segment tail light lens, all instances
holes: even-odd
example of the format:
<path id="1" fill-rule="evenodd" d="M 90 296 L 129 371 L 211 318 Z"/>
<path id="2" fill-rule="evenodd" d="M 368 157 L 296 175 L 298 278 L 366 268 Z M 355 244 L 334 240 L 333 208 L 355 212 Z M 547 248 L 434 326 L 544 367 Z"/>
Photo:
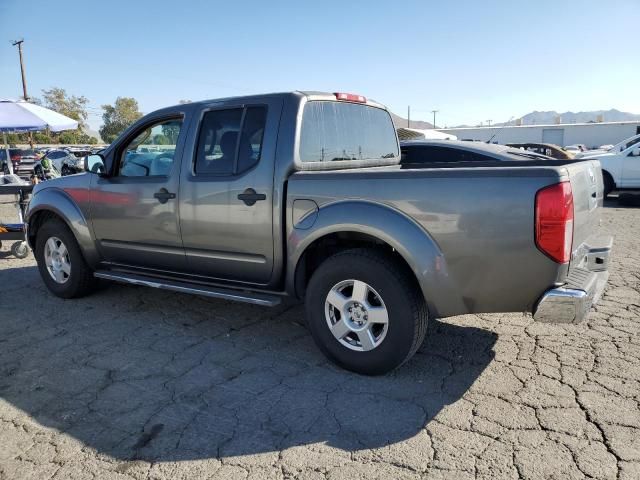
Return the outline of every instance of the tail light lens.
<path id="1" fill-rule="evenodd" d="M 544 253 L 556 262 L 561 263 L 568 263 L 571 256 L 573 237 L 574 205 L 571 184 L 566 181 L 539 190 L 536 195 L 535 206 L 535 239 L 537 247 Z"/>

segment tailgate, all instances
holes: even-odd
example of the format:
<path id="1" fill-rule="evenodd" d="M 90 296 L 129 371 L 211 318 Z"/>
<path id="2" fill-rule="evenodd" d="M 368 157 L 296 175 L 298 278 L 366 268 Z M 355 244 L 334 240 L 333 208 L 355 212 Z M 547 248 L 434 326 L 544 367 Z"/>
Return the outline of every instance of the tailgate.
<path id="1" fill-rule="evenodd" d="M 581 252 L 588 245 L 593 246 L 597 241 L 600 216 L 600 208 L 603 202 L 603 180 L 599 160 L 589 160 L 570 164 L 566 166 L 568 171 L 573 194 L 574 206 L 574 217 L 573 252 L 572 263 L 581 261 L 583 256 Z"/>

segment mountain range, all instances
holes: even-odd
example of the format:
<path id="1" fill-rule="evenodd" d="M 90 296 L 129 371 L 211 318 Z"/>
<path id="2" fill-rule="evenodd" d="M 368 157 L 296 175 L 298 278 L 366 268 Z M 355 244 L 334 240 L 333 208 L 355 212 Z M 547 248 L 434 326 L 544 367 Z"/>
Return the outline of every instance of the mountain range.
<path id="1" fill-rule="evenodd" d="M 578 112 L 566 112 L 560 113 L 556 111 L 534 111 L 520 117 L 522 125 L 540 125 L 555 124 L 558 117 L 560 117 L 562 123 L 582 123 L 597 122 L 601 116 L 603 122 L 640 121 L 640 114 L 625 112 L 614 109 L 602 110 Z M 429 129 L 434 126 L 429 122 L 417 120 L 411 120 L 411 128 L 422 129 Z M 397 127 L 407 127 L 407 119 L 391 113 L 394 124 Z M 511 125 L 516 125 L 517 120 L 514 118 L 513 120 L 501 123 L 495 123 L 496 126 Z M 478 125 L 459 125 L 451 128 L 457 128 L 474 126 Z"/>

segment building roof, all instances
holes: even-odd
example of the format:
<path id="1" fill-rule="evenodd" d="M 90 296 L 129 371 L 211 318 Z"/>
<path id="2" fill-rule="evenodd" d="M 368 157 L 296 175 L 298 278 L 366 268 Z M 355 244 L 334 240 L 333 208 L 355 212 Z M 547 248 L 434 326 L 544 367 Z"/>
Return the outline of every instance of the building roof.
<path id="1" fill-rule="evenodd" d="M 506 126 L 500 125 L 469 127 L 462 127 L 440 128 L 437 130 L 444 132 L 466 130 L 486 130 L 509 129 L 543 128 L 548 128 L 553 127 L 557 128 L 577 126 L 582 126 L 625 125 L 640 125 L 640 121 L 622 121 L 620 122 L 598 122 L 576 123 L 546 124 L 524 125 L 508 125 Z"/>

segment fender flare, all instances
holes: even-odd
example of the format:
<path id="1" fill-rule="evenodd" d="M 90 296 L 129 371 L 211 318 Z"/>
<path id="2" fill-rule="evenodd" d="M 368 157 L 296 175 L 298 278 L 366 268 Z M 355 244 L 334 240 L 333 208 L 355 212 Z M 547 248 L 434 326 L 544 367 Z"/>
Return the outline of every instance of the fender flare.
<path id="1" fill-rule="evenodd" d="M 44 212 L 49 212 L 54 214 L 61 218 L 67 225 L 75 237 L 87 263 L 93 268 L 99 263 L 99 255 L 96 248 L 96 244 L 87 220 L 76 203 L 67 193 L 60 189 L 56 188 L 47 188 L 37 192 L 31 199 L 25 221 L 27 225 L 27 238 L 32 249 L 36 248 L 33 241 L 34 236 L 31 232 L 33 221 L 40 214 Z"/>
<path id="2" fill-rule="evenodd" d="M 457 287 L 453 283 L 448 271 L 446 260 L 437 243 L 426 230 L 405 214 L 389 206 L 358 200 L 347 200 L 324 205 L 317 211 L 315 220 L 310 227 L 305 221 L 305 229 L 292 227 L 287 240 L 288 259 L 287 263 L 286 290 L 295 293 L 295 277 L 298 264 L 304 253 L 313 242 L 329 234 L 344 232 L 363 233 L 379 239 L 395 249 L 410 267 L 423 293 L 431 316 L 438 317 L 461 313 L 465 313 L 467 309 Z"/>

